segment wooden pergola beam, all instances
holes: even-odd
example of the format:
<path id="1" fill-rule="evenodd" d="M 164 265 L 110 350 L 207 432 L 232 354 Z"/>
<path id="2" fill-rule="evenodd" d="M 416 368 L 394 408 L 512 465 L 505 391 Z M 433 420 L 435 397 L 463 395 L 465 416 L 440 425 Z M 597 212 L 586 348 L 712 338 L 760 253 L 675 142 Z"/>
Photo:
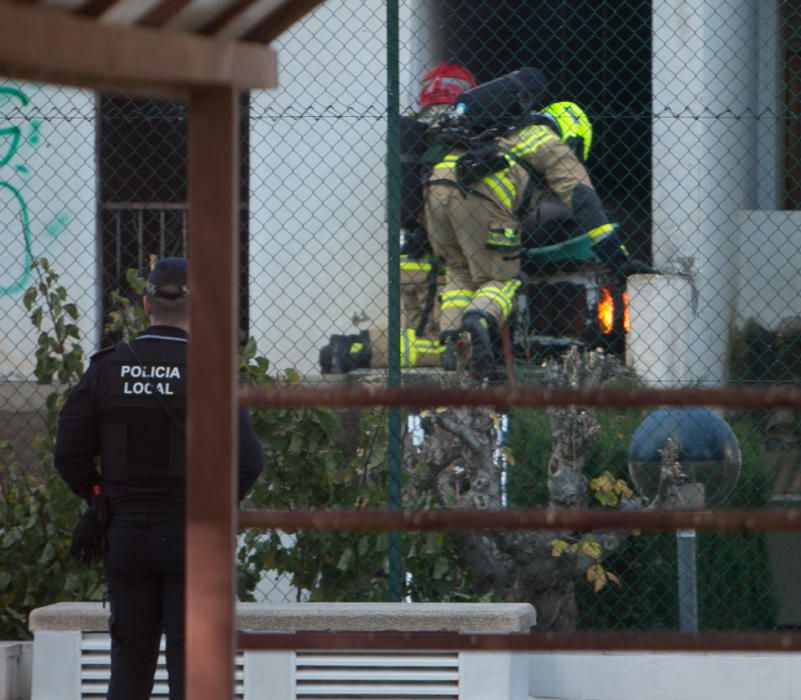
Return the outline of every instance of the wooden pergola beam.
<path id="1" fill-rule="evenodd" d="M 247 32 L 242 39 L 259 43 L 270 43 L 282 33 L 287 30 L 324 1 L 322 0 L 294 0 L 281 3 L 262 20 Z"/>
<path id="2" fill-rule="evenodd" d="M 215 34 L 229 22 L 254 4 L 257 0 L 234 0 L 231 4 L 222 9 L 202 26 L 198 29 L 198 33 L 211 35 Z"/>
<path id="3" fill-rule="evenodd" d="M 91 19 L 69 15 L 61 11 L 36 7 L 0 5 L 0 75 L 10 78 L 71 85 L 109 91 L 134 92 L 141 94 L 184 94 L 185 89 L 200 86 L 229 85 L 241 90 L 277 87 L 277 65 L 275 53 L 266 46 L 151 29 L 105 25 Z"/>
<path id="4" fill-rule="evenodd" d="M 162 0 L 143 16 L 138 22 L 141 26 L 152 27 L 162 27 L 189 4 L 193 0 Z"/>
<path id="5" fill-rule="evenodd" d="M 188 191 L 189 195 L 189 231 L 190 341 L 188 349 L 187 495 L 186 696 L 195 700 L 233 699 L 235 573 L 237 455 L 237 302 L 239 159 L 239 93 L 231 87 L 195 88 L 190 94 Z"/>
<path id="6" fill-rule="evenodd" d="M 118 0 L 88 0 L 75 10 L 75 11 L 80 14 L 90 17 L 100 17 L 115 4 L 116 4 Z"/>

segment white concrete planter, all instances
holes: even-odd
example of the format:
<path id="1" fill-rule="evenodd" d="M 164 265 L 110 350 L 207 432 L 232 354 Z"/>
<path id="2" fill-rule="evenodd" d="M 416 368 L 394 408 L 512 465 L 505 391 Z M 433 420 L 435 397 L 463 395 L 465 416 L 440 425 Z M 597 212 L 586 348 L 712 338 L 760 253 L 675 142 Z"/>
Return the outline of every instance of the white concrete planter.
<path id="1" fill-rule="evenodd" d="M 527 654 L 502 652 L 416 651 L 406 652 L 373 650 L 333 651 L 247 651 L 236 654 L 236 697 L 245 700 L 293 700 L 297 698 L 366 697 L 440 698 L 448 700 L 529 700 L 529 660 Z M 249 603 L 237 605 L 237 629 L 261 631 L 383 631 L 526 632 L 535 624 L 535 610 L 530 604 L 322 603 L 273 604 Z M 34 633 L 33 696 L 37 700 L 87 700 L 104 698 L 109 675 L 108 609 L 97 603 L 61 603 L 34 610 L 30 617 L 30 629 Z M 153 698 L 167 697 L 166 675 L 163 657 L 159 664 Z"/>
<path id="2" fill-rule="evenodd" d="M 33 642 L 15 641 L 2 641 L 0 645 L 0 700 L 28 700 L 31 696 L 31 686 L 33 647 Z"/>

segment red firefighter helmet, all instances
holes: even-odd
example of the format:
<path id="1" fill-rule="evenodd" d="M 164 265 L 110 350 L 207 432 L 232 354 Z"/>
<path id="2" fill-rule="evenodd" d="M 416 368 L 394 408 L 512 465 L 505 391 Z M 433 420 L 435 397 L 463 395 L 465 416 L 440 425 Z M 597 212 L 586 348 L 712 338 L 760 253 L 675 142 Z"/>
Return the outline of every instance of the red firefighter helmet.
<path id="1" fill-rule="evenodd" d="M 418 99 L 421 108 L 434 104 L 452 104 L 457 96 L 466 90 L 476 86 L 476 80 L 470 71 L 461 65 L 444 62 L 440 62 L 421 76 L 421 88 Z"/>

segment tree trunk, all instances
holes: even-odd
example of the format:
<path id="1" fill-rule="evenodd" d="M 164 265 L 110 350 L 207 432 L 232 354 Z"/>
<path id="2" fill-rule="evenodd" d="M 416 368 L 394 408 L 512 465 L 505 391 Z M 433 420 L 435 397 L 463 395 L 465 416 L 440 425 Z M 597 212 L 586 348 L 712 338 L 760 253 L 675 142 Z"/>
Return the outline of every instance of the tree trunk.
<path id="1" fill-rule="evenodd" d="M 476 594 L 493 594 L 494 599 L 510 602 L 530 601 L 537 610 L 537 630 L 571 631 L 577 627 L 578 611 L 575 596 L 575 581 L 619 546 L 629 533 L 620 531 L 593 533 L 592 546 L 554 554 L 554 541 L 577 542 L 584 533 L 545 531 L 516 531 L 512 532 L 462 533 L 449 537 L 463 565 L 471 570 Z M 410 434 L 406 434 L 405 465 L 410 476 L 408 496 L 413 497 L 433 489 L 440 507 L 468 510 L 502 509 L 504 505 L 503 484 L 505 462 L 499 451 L 504 417 L 488 407 L 472 408 L 440 408 L 421 412 L 420 417 L 424 439 L 417 445 Z M 584 471 L 586 458 L 598 439 L 600 429 L 594 410 L 579 408 L 548 408 L 553 439 L 547 477 L 550 508 L 587 508 L 589 501 L 588 481 Z M 598 351 L 585 353 L 572 348 L 561 360 L 548 363 L 545 372 L 547 386 L 594 387 L 623 371 L 619 361 Z M 673 486 L 682 477 L 679 463 L 664 465 L 664 482 L 660 502 L 669 501 L 675 492 Z M 645 507 L 639 499 L 623 494 L 617 507 L 628 509 Z"/>

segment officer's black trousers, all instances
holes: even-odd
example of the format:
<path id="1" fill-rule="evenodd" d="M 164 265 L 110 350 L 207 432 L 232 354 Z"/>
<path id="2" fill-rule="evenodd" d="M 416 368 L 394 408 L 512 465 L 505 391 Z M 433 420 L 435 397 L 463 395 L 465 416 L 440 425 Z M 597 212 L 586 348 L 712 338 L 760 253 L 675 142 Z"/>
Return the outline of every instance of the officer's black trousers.
<path id="1" fill-rule="evenodd" d="M 107 534 L 107 546 L 104 565 L 111 609 L 110 627 L 111 641 L 111 678 L 107 700 L 149 700 L 153 686 L 162 631 L 166 634 L 166 656 L 171 700 L 184 700 L 184 515 L 168 513 L 113 514 Z"/>

